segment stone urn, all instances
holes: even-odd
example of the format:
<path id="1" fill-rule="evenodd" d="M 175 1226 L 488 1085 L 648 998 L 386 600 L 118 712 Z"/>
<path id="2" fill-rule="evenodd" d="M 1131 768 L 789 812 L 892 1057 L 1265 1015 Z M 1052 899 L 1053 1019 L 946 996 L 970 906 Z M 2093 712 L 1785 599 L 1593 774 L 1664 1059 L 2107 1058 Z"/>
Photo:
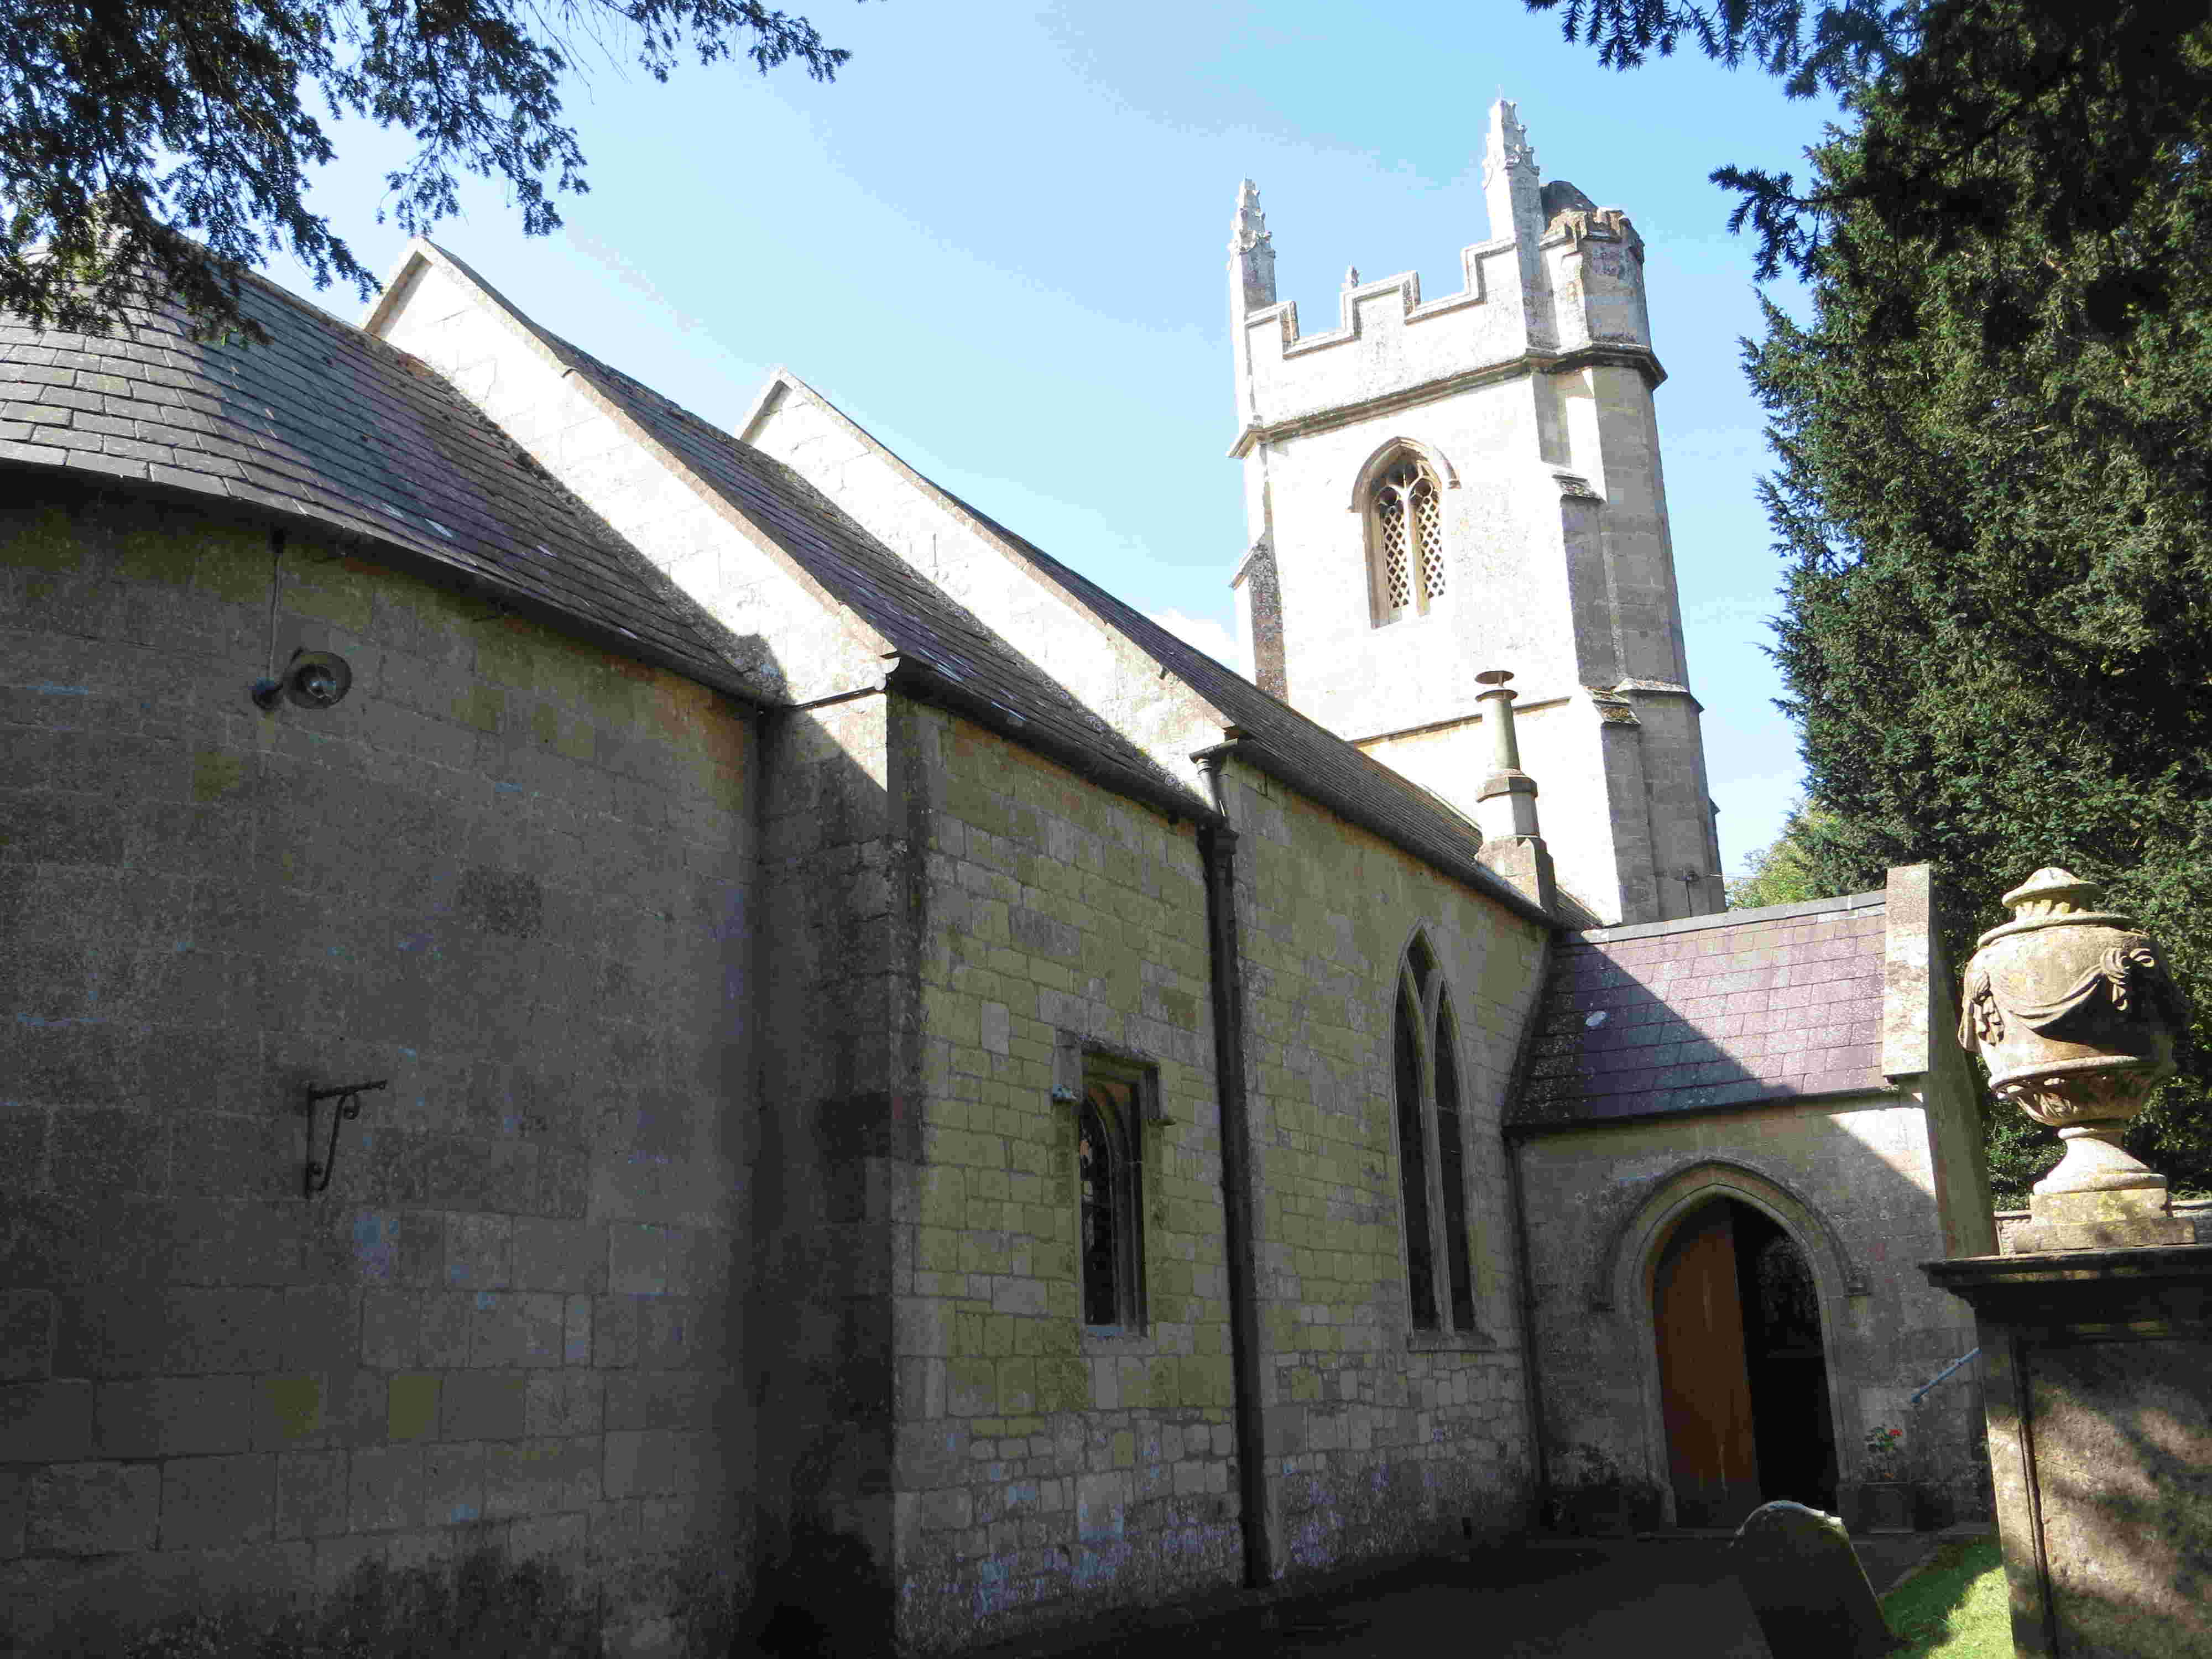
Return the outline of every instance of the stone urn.
<path id="1" fill-rule="evenodd" d="M 2014 919 L 1983 934 L 1966 972 L 1960 1042 L 1987 1065 L 1992 1093 L 2058 1132 L 2067 1146 L 2060 1164 L 2033 1189 L 2039 1200 L 2067 1194 L 2163 1192 L 2166 1182 L 2120 1147 L 2120 1136 L 2159 1080 L 2172 1072 L 2175 1036 L 2189 1017 L 2185 1000 L 2169 976 L 2158 945 L 2123 915 L 2099 909 L 2100 890 L 2061 868 L 2045 868 L 2002 897 Z"/>

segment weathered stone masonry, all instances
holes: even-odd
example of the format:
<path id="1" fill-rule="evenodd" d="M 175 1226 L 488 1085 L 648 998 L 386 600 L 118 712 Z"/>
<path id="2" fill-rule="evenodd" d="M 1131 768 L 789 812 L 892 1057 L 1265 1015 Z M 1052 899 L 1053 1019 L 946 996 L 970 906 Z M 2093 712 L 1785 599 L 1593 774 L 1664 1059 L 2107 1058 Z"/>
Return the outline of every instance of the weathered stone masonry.
<path id="1" fill-rule="evenodd" d="M 744 1439 L 731 1391 L 731 1275 L 743 1218 L 750 1033 L 730 1018 L 750 872 L 748 723 L 716 693 L 570 641 L 295 532 L 280 562 L 279 635 L 345 654 L 370 690 L 321 714 L 259 713 L 243 695 L 270 625 L 270 532 L 222 513 L 61 489 L 0 511 L 6 774 L 0 830 L 0 932 L 9 942 L 0 1111 L 6 1380 L 0 1383 L 0 1613 L 36 1642 L 105 1648 L 96 1626 L 45 1624 L 242 1586 L 288 1594 L 331 1582 L 367 1554 L 410 1560 L 485 1540 L 635 1582 L 623 1558 L 730 1536 L 723 1514 Z M 307 1088 L 390 1078 L 341 1136 L 329 1190 L 303 1200 Z"/>
<path id="2" fill-rule="evenodd" d="M 902 1230 L 897 1322 L 901 1405 L 898 1503 L 902 1628 L 919 1640 L 945 1640 L 980 1614 L 1012 1617 L 1075 1594 L 1110 1590 L 1117 1599 L 1167 1598 L 1236 1582 L 1240 1553 L 1230 1472 L 1231 1378 L 1221 1243 L 1221 1177 L 1209 1016 L 1204 904 L 1193 828 L 1100 793 L 1001 738 L 933 710 L 911 709 L 915 777 L 927 781 L 928 938 L 922 961 L 924 1152 L 912 1230 Z M 1150 1322 L 1142 1334 L 1101 1337 L 1085 1329 L 1077 1302 L 1074 1114 L 1054 1097 L 1089 1045 L 1157 1066 L 1163 1122 L 1144 1125 L 1144 1285 Z"/>
<path id="3" fill-rule="evenodd" d="M 1516 1266 L 1496 1135 L 1519 1031 L 1539 976 L 1543 932 L 1249 770 L 1239 769 L 1232 811 L 1243 830 L 1250 1072 L 1258 1147 L 1267 1476 L 1283 1564 L 1297 1568 L 1462 1538 L 1466 1522 L 1486 1536 L 1521 1522 L 1530 1490 L 1514 1286 Z M 1418 927 L 1436 951 L 1457 1013 L 1464 1085 L 1478 1334 L 1440 1338 L 1409 1329 L 1390 1077 L 1391 1003 L 1401 956 Z"/>
<path id="4" fill-rule="evenodd" d="M 0 1611 L 26 1651 L 97 1651 L 163 1610 L 240 1591 L 300 1607 L 368 1561 L 441 1566 L 471 1543 L 558 1560 L 599 1603 L 613 1652 L 703 1650 L 705 1603 L 744 1603 L 741 1641 L 873 1652 L 948 1650 L 1058 1622 L 1511 1531 L 1594 1471 L 1663 1471 L 1668 1449 L 1638 1386 L 1653 1330 L 1638 1285 L 1680 1206 L 1724 1190 L 1762 1207 L 1817 1260 L 1846 1434 L 1952 1352 L 1941 1307 L 1895 1292 L 1889 1255 L 1973 1243 L 1971 1126 L 1916 872 L 1823 919 L 1753 912 L 1577 934 L 1486 864 L 1481 829 L 1437 797 L 1468 783 L 1468 642 L 1547 640 L 1532 728 L 1554 829 L 1590 818 L 1593 893 L 1680 918 L 1711 898 L 1701 764 L 1680 656 L 1629 228 L 1526 175 L 1504 179 L 1514 234 L 1474 248 L 1468 295 L 1399 313 L 1475 354 L 1435 443 L 1520 431 L 1538 464 L 1488 518 L 1482 457 L 1456 464 L 1459 627 L 1433 628 L 1364 753 L 916 473 L 794 376 L 778 372 L 733 437 L 532 323 L 457 259 L 417 243 L 362 330 L 249 283 L 268 346 L 201 343 L 158 307 L 107 341 L 0 325 Z M 1449 1011 L 1465 1157 L 1428 1201 L 1465 1212 L 1465 1304 L 1414 1328 L 1392 999 L 1412 962 Z M 1077 1139 L 1086 1065 L 1135 1079 L 1141 1316 L 1086 1323 Z M 1334 418 L 1259 442 L 1261 523 L 1282 556 L 1285 649 L 1329 617 L 1347 490 L 1271 465 L 1338 448 Z M 1538 285 L 1596 356 L 1526 363 L 1527 408 L 1483 377 L 1514 284 Z M 1358 328 L 1279 351 L 1325 379 L 1413 337 L 1374 284 L 1347 302 Z M 301 648 L 343 656 L 354 687 L 335 707 L 259 713 L 247 690 Z M 304 1192 L 308 1089 L 378 1079 L 321 1194 Z M 1788 1009 L 1847 980 L 1833 1043 L 1790 1039 Z M 1548 620 L 1474 602 L 1481 572 L 1521 572 Z M 1620 628 L 1581 628 L 1602 574 Z M 1630 1054 L 1628 1001 L 1667 1062 Z M 1627 833 L 1663 805 L 1670 853 Z"/>
<path id="5" fill-rule="evenodd" d="M 1886 890 L 1805 904 L 1585 933 L 1559 950 L 1506 1135 L 1524 1186 L 1531 1237 L 1531 1327 L 1540 1370 L 1550 1492 L 1562 1509 L 1624 1512 L 1646 1526 L 1672 1510 L 1651 1331 L 1652 1265 L 1678 1217 L 1717 1194 L 1753 1206 L 1782 1223 L 1804 1251 L 1820 1298 L 1839 1479 L 1857 1480 L 1866 1430 L 1884 1424 L 1907 1431 L 1915 1478 L 1946 1515 L 1987 1513 L 1972 1376 L 1911 1405 L 1911 1392 L 1975 1346 L 1962 1304 L 1928 1288 L 1913 1264 L 1946 1251 L 1994 1249 L 1969 1091 L 1950 1035 L 1956 1024 L 1929 923 L 1927 871 L 1893 870 Z"/>

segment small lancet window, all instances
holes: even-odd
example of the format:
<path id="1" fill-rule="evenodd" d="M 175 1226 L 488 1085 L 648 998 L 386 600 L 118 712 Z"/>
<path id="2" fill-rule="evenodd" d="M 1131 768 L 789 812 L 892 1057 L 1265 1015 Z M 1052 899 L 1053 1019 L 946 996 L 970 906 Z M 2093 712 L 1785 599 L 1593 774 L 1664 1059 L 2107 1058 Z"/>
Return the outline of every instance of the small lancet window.
<path id="1" fill-rule="evenodd" d="M 1467 1194 L 1468 1171 L 1465 1117 L 1459 1081 L 1456 1033 L 1448 994 L 1424 941 L 1417 939 L 1409 949 L 1396 995 L 1393 1045 L 1401 1194 L 1411 1320 L 1414 1330 L 1474 1333 L 1476 1327 Z"/>
<path id="2" fill-rule="evenodd" d="M 1140 1210 L 1136 1138 L 1146 1079 L 1094 1060 L 1086 1065 L 1083 1094 L 1077 1116 L 1078 1240 L 1081 1304 L 1085 1325 L 1134 1329 L 1142 1327 Z"/>
<path id="3" fill-rule="evenodd" d="M 1380 472 L 1370 487 L 1369 520 L 1374 604 L 1378 625 L 1410 614 L 1425 613 L 1446 591 L 1441 492 L 1435 473 L 1419 456 L 1404 453 Z"/>

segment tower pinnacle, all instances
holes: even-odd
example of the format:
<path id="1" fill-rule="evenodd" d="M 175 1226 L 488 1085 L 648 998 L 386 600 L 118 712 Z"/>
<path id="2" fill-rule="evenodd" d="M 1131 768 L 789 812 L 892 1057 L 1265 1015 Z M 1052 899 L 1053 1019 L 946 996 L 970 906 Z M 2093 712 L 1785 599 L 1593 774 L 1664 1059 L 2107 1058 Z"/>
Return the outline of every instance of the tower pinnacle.
<path id="1" fill-rule="evenodd" d="M 1532 892 L 1558 894 L 1607 926 L 1706 914 L 1723 903 L 1696 700 L 1690 695 L 1651 392 L 1662 376 L 1651 347 L 1639 242 L 1625 216 L 1543 175 L 1515 103 L 1501 96 L 1486 111 L 1482 155 L 1488 234 L 1461 252 L 1461 291 L 1425 299 L 1411 272 L 1375 282 L 1346 267 L 1328 329 L 1303 336 L 1294 305 L 1277 299 L 1273 247 L 1253 184 L 1239 190 L 1228 263 L 1237 456 L 1245 465 L 1246 551 L 1232 582 L 1255 679 L 1304 714 L 1462 811 L 1485 831 L 1484 861 Z M 1568 806 L 1539 832 L 1532 775 Z M 1516 702 L 1498 660 L 1514 664 Z"/>
<path id="2" fill-rule="evenodd" d="M 1229 250 L 1232 265 L 1232 299 L 1240 299 L 1246 312 L 1275 303 L 1274 252 L 1259 201 L 1259 189 L 1251 179 L 1244 179 L 1240 185 Z"/>
<path id="3" fill-rule="evenodd" d="M 1526 128 L 1517 117 L 1517 103 L 1499 97 L 1492 106 L 1485 161 L 1485 181 L 1487 185 L 1501 169 L 1526 166 L 1532 173 L 1539 172 L 1533 147 L 1528 143 Z"/>
<path id="4" fill-rule="evenodd" d="M 1533 251 L 1541 233 L 1540 173 L 1526 129 L 1518 118 L 1516 103 L 1501 97 L 1492 105 L 1483 167 L 1483 175 L 1492 240 L 1527 237 L 1527 246 Z"/>

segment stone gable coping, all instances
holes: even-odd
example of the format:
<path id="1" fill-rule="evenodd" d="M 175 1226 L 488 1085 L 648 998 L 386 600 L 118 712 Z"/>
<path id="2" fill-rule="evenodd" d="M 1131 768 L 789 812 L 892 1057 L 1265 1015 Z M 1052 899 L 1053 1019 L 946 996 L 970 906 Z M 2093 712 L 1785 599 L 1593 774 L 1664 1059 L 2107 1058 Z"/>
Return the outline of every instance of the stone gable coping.
<path id="1" fill-rule="evenodd" d="M 1881 908 L 1887 900 L 1886 891 L 1871 891 L 1859 894 L 1776 906 L 1729 910 L 1664 921 L 1582 930 L 1568 936 L 1567 943 L 1607 943 L 1812 916 L 1838 912 Z"/>
<path id="2" fill-rule="evenodd" d="M 884 656 L 906 689 L 1036 749 L 1096 782 L 1183 818 L 1210 820 L 1216 815 L 1178 780 L 879 541 L 793 470 L 544 328 L 514 307 L 462 261 L 434 244 L 417 240 L 408 259 L 434 263 L 468 289 L 678 473 L 719 503 L 724 516 Z M 386 313 L 386 299 L 367 319 L 372 330 Z M 405 268 L 386 293 L 397 293 Z"/>
<path id="3" fill-rule="evenodd" d="M 1568 919 L 1545 910 L 1480 861 L 1481 831 L 1449 805 L 1308 718 L 908 465 L 817 392 L 786 369 L 778 368 L 738 429 L 750 430 L 779 391 L 808 398 L 947 510 L 970 525 L 1015 562 L 1059 590 L 1101 626 L 1122 635 L 1188 691 L 1220 727 L 1239 758 L 1352 823 L 1534 921 L 1555 927 Z"/>

